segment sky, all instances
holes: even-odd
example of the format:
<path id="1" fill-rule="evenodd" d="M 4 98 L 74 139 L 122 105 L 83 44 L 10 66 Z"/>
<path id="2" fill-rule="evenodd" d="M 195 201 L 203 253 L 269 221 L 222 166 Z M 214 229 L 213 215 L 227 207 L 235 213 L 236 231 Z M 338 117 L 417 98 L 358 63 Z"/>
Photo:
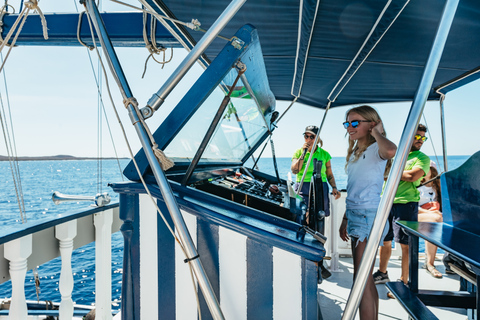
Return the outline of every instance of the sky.
<path id="1" fill-rule="evenodd" d="M 98 96 L 88 50 L 82 47 L 18 47 L 12 50 L 4 69 L 8 87 L 9 109 L 6 100 L 7 94 L 2 74 L 0 81 L 0 89 L 6 114 L 12 119 L 17 156 L 45 156 L 62 154 L 93 157 L 98 156 Z M 447 142 L 447 155 L 469 155 L 479 150 L 480 144 L 477 134 L 476 122 L 480 117 L 479 99 L 480 85 L 477 81 L 448 94 L 445 103 Z M 117 48 L 116 51 L 133 93 L 142 108 L 187 54 L 183 49 L 175 49 L 172 61 L 163 68 L 150 59 L 145 78 L 141 78 L 148 53 L 145 48 Z M 320 125 L 325 111 L 296 103 L 281 121 L 273 136 L 277 157 L 291 157 L 294 151 L 302 146 L 304 128 L 308 125 Z M 343 157 L 346 153 L 347 139 L 342 125 L 348 106 L 329 110 L 321 135 L 325 149 L 333 156 Z M 389 103 L 375 106 L 383 121 L 388 137 L 398 144 L 411 103 Z M 429 155 L 442 154 L 439 107 L 439 102 L 428 102 L 421 122 L 426 123 L 429 129 L 429 140 L 423 145 L 423 151 Z M 202 68 L 196 64 L 154 116 L 146 122 L 153 132 L 202 72 Z M 128 151 L 104 85 L 101 90 L 118 157 L 129 157 Z M 127 113 L 115 82 L 109 75 L 112 94 L 134 154 L 139 150 L 140 144 Z M 43 12 L 77 12 L 73 1 L 43 1 L 39 3 Z M 115 153 L 106 124 L 103 117 L 102 151 L 100 155 L 104 157 L 114 157 Z M 106 1 L 103 5 L 103 10 L 126 10 L 122 6 Z M 282 114 L 289 102 L 278 101 L 276 108 Z M 97 59 L 94 52 L 90 52 L 95 72 L 98 73 Z M 3 138 L 0 142 L 0 155 L 6 155 L 5 143 Z M 9 1 L 17 10 L 20 1 Z M 269 146 L 264 156 L 271 156 Z M 5 48 L 2 53 L 5 58 Z"/>

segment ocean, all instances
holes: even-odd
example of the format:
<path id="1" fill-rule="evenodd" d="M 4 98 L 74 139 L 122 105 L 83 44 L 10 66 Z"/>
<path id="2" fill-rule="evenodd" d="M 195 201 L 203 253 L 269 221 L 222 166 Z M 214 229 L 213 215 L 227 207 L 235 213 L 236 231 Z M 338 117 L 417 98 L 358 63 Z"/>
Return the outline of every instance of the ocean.
<path id="1" fill-rule="evenodd" d="M 55 190 L 68 195 L 94 196 L 97 192 L 108 192 L 112 198 L 112 202 L 118 202 L 118 196 L 108 187 L 108 183 L 122 181 L 121 171 L 128 163 L 129 159 L 121 159 L 118 164 L 116 160 L 102 160 L 101 165 L 95 160 L 30 161 L 23 161 L 19 163 L 27 220 L 32 221 L 70 211 L 77 211 L 87 208 L 91 204 L 87 202 L 72 202 L 55 205 L 51 199 L 52 194 Z M 90 305 L 94 303 L 95 282 L 94 245 L 89 244 L 74 251 L 72 257 L 72 265 L 74 280 L 74 289 L 71 298 L 78 304 Z M 21 219 L 10 167 L 8 162 L 0 162 L 0 182 L 2 186 L 0 190 L 0 225 L 5 231 L 11 226 L 21 224 Z M 41 282 L 39 299 L 60 302 L 61 298 L 58 288 L 58 283 L 60 275 L 60 259 L 58 258 L 38 267 L 38 274 Z M 120 231 L 112 235 L 112 291 L 113 309 L 119 309 L 121 291 L 123 248 L 123 238 Z M 331 161 L 333 171 L 339 190 L 346 188 L 347 179 L 344 168 L 345 162 L 345 157 L 334 157 Z M 33 273 L 29 271 L 26 278 L 25 289 L 27 300 L 37 300 Z M 280 177 L 286 179 L 291 163 L 291 158 L 277 158 L 277 165 Z M 259 160 L 257 164 L 260 171 L 275 175 L 273 160 L 269 158 Z M 448 165 L 450 170 L 457 168 L 468 159 L 468 156 L 448 156 Z M 8 281 L 0 285 L 1 298 L 11 298 L 11 285 Z M 443 163 L 442 159 L 431 158 L 443 169 Z M 245 167 L 252 167 L 254 161 L 248 160 Z"/>

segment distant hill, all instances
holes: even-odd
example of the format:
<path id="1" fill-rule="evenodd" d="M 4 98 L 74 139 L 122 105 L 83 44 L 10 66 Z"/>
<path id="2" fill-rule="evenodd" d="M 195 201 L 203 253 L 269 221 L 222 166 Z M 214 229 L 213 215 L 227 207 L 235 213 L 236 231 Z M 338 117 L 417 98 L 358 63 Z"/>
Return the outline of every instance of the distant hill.
<path id="1" fill-rule="evenodd" d="M 54 156 L 36 156 L 28 157 L 26 156 L 17 158 L 18 161 L 32 161 L 51 160 L 96 160 L 99 158 L 93 157 L 76 157 L 68 155 L 56 155 Z M 7 161 L 10 159 L 6 156 L 4 156 L 0 155 L 0 161 Z M 102 159 L 106 160 L 113 159 L 117 159 L 112 157 L 106 157 L 108 158 L 102 158 Z M 124 159 L 126 158 L 121 158 Z"/>

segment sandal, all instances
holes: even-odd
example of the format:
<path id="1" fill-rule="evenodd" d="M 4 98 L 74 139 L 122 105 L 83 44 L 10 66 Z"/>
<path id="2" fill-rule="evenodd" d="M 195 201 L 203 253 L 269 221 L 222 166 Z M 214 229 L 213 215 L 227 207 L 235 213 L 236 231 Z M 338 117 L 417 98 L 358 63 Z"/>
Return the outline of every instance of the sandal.
<path id="1" fill-rule="evenodd" d="M 435 278 L 440 279 L 444 276 L 435 268 L 435 266 L 427 264 L 426 271 L 428 273 L 434 277 Z"/>

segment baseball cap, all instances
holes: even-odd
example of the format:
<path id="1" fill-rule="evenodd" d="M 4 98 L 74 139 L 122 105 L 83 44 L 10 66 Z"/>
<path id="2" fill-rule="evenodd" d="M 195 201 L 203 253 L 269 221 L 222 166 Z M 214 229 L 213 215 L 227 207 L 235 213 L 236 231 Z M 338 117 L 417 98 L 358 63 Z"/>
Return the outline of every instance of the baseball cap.
<path id="1" fill-rule="evenodd" d="M 310 125 L 305 128 L 305 133 L 310 133 L 316 135 L 318 134 L 318 130 L 319 130 L 317 126 L 311 125 Z"/>

